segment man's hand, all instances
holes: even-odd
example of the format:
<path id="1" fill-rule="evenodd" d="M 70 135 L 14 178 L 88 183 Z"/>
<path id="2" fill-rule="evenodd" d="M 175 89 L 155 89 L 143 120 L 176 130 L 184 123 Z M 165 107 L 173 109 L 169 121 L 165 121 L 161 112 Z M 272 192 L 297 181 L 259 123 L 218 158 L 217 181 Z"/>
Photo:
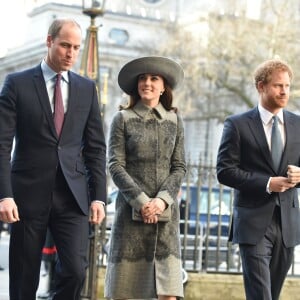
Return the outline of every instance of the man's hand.
<path id="1" fill-rule="evenodd" d="M 298 184 L 300 181 L 300 168 L 296 166 L 292 165 L 288 165 L 288 169 L 287 173 L 289 182 L 291 183 Z"/>
<path id="2" fill-rule="evenodd" d="M 105 217 L 105 211 L 104 206 L 101 202 L 95 201 L 94 200 L 91 204 L 90 209 L 90 220 L 89 218 L 90 223 L 98 225 L 102 222 Z"/>
<path id="3" fill-rule="evenodd" d="M 271 177 L 269 188 L 271 192 L 284 192 L 289 189 L 295 187 L 296 183 L 291 183 L 288 178 L 279 176 L 277 177 Z"/>
<path id="4" fill-rule="evenodd" d="M 13 223 L 19 221 L 19 215 L 17 206 L 13 198 L 4 198 L 0 203 L 0 220 L 6 223 Z"/>

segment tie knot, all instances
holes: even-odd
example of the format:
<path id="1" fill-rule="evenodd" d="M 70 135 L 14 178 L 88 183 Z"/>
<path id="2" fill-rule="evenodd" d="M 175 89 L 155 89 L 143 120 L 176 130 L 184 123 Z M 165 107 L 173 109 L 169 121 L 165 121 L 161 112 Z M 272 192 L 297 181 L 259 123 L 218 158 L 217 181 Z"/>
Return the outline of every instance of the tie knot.
<path id="1" fill-rule="evenodd" d="M 60 74 L 59 72 L 56 76 L 56 80 L 59 82 L 61 80 L 62 76 L 61 72 Z"/>
<path id="2" fill-rule="evenodd" d="M 273 118 L 273 123 L 276 127 L 278 125 L 279 119 L 277 115 L 273 115 L 272 120 Z"/>

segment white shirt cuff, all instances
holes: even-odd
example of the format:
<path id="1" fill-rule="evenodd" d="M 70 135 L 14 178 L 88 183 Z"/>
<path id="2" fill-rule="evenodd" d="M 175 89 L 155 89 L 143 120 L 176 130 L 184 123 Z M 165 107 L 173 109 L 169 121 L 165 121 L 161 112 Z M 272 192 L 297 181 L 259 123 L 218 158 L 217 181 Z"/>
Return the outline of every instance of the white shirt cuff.
<path id="1" fill-rule="evenodd" d="M 266 192 L 270 194 L 273 192 L 270 190 L 270 185 L 271 177 L 270 177 L 267 184 L 266 188 Z"/>
<path id="2" fill-rule="evenodd" d="M 105 202 L 104 202 L 100 200 L 95 200 L 91 201 L 94 202 L 101 203 L 104 207 L 106 205 Z"/>

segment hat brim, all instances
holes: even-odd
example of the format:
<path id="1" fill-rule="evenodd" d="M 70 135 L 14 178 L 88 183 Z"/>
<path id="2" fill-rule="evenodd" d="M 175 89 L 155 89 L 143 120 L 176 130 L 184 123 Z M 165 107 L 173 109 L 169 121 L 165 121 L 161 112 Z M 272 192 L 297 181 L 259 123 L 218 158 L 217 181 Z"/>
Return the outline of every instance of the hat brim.
<path id="1" fill-rule="evenodd" d="M 131 61 L 125 64 L 120 71 L 118 77 L 118 82 L 120 87 L 123 91 L 131 96 L 136 88 L 137 80 L 138 75 L 145 74 L 154 74 L 162 76 L 168 83 L 172 89 L 178 88 L 182 82 L 184 77 L 184 73 L 182 67 L 175 61 L 165 57 L 155 56 L 151 56 L 147 57 L 142 57 Z"/>

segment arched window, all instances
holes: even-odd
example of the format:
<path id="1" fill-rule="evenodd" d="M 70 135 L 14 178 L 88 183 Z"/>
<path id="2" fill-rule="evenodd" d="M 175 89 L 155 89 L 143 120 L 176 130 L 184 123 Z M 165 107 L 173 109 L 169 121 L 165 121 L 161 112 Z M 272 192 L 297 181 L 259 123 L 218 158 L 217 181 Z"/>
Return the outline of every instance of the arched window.
<path id="1" fill-rule="evenodd" d="M 129 37 L 129 35 L 127 31 L 123 29 L 115 28 L 114 28 L 110 30 L 109 35 L 110 39 L 112 39 L 115 43 L 119 45 L 123 45 L 128 41 Z"/>

